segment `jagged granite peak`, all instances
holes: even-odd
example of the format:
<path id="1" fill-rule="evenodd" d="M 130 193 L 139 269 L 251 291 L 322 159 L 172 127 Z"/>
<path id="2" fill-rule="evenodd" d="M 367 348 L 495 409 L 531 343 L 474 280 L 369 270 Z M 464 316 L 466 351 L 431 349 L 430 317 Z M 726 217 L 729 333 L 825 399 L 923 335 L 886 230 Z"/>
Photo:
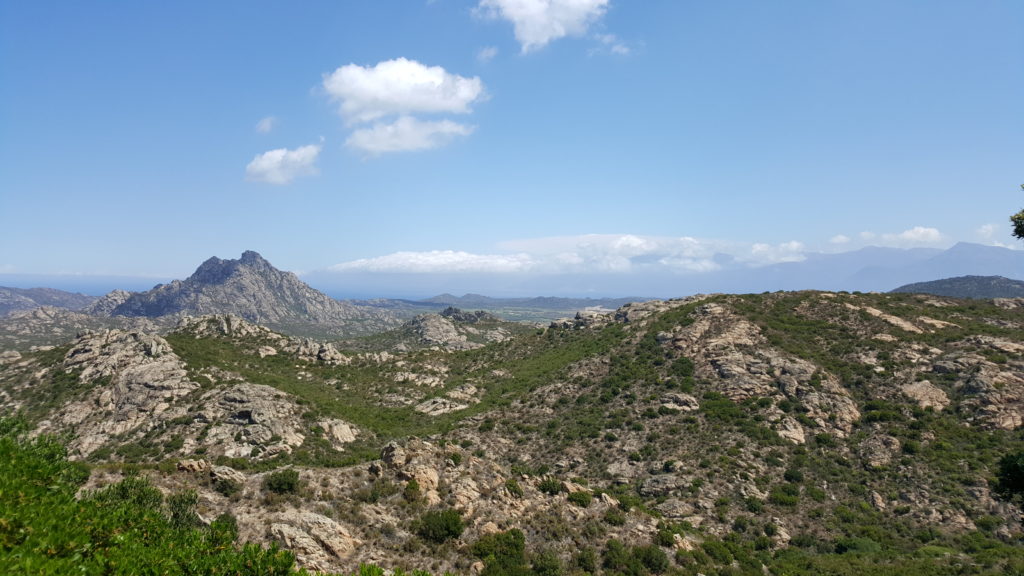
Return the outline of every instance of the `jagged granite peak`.
<path id="1" fill-rule="evenodd" d="M 111 310 L 111 315 L 152 317 L 217 314 L 234 314 L 248 321 L 266 325 L 282 332 L 305 335 L 349 335 L 377 331 L 396 326 L 400 323 L 391 312 L 377 308 L 359 306 L 335 300 L 302 282 L 295 274 L 279 270 L 255 251 L 246 251 L 236 260 L 212 257 L 202 263 L 190 277 L 154 287 L 150 291 L 133 294 Z"/>

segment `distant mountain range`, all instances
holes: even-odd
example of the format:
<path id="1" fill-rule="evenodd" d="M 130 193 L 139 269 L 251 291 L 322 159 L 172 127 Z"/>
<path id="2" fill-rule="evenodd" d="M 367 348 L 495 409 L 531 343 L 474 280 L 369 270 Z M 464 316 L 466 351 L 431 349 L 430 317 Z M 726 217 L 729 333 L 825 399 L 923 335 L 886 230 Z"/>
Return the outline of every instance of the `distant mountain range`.
<path id="1" fill-rule="evenodd" d="M 897 293 L 917 293 L 960 298 L 986 299 L 991 298 L 1024 298 L 1024 281 L 1014 280 L 999 276 L 963 276 L 926 282 L 907 284 L 891 291 Z"/>
<path id="2" fill-rule="evenodd" d="M 78 293 L 68 292 L 51 288 L 31 288 L 27 289 L 6 287 L 0 286 L 0 316 L 19 310 L 28 310 L 44 306 L 51 306 L 75 310 L 83 309 L 93 303 L 97 298 Z"/>

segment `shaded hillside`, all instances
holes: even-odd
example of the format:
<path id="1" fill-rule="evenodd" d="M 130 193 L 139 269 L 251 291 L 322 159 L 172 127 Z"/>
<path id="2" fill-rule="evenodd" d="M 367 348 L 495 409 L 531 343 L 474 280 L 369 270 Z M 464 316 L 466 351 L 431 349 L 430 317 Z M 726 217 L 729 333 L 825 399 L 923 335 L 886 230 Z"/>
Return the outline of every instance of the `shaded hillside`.
<path id="1" fill-rule="evenodd" d="M 1024 281 L 1010 279 L 1000 276 L 964 276 L 926 282 L 922 282 L 905 285 L 892 290 L 893 293 L 914 293 L 929 294 L 957 298 L 985 299 L 994 298 L 1024 298 Z"/>
<path id="2" fill-rule="evenodd" d="M 226 316 L 187 321 L 165 338 L 119 331 L 85 335 L 60 349 L 31 353 L 0 367 L 0 402 L 8 410 L 20 409 L 47 431 L 72 433 L 74 457 L 96 464 L 89 486 L 101 486 L 121 479 L 116 463 L 138 463 L 149 480 L 167 491 L 195 488 L 202 518 L 233 513 L 242 539 L 283 543 L 308 567 L 350 571 L 365 561 L 436 572 L 649 574 L 1001 574 L 1024 570 L 1020 500 L 1001 492 L 1001 460 L 1024 452 L 1024 308 L 924 295 L 803 292 L 709 296 L 631 304 L 605 315 L 584 315 L 467 350 L 353 351 L 284 336 Z M 275 493 L 281 470 L 295 470 L 291 488 Z"/>
<path id="3" fill-rule="evenodd" d="M 373 333 L 398 325 L 398 319 L 386 310 L 357 306 L 337 301 L 303 283 L 294 274 L 276 269 L 256 252 L 247 251 L 237 260 L 223 260 L 214 256 L 206 261 L 187 279 L 157 286 L 146 292 L 131 294 L 111 308 L 110 316 L 149 317 L 219 314 L 231 314 L 287 332 L 325 337 Z"/>
<path id="4" fill-rule="evenodd" d="M 19 310 L 28 310 L 42 306 L 65 308 L 71 310 L 81 310 L 94 302 L 97 298 L 78 293 L 73 293 L 50 288 L 32 288 L 28 289 L 14 288 L 0 286 L 0 316 Z"/>

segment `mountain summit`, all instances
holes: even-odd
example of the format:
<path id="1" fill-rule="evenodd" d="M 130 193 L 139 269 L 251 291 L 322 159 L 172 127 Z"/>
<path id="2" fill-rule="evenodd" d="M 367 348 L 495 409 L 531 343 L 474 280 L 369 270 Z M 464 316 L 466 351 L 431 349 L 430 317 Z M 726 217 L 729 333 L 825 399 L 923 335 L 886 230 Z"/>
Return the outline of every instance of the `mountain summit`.
<path id="1" fill-rule="evenodd" d="M 230 314 L 286 332 L 303 335 L 348 335 L 378 331 L 396 326 L 400 323 L 391 313 L 383 310 L 340 302 L 305 284 L 293 273 L 279 270 L 255 251 L 245 251 L 238 260 L 228 260 L 212 257 L 202 263 L 189 278 L 155 286 L 149 291 L 132 294 L 110 312 L 111 316 L 152 317 L 214 314 Z"/>

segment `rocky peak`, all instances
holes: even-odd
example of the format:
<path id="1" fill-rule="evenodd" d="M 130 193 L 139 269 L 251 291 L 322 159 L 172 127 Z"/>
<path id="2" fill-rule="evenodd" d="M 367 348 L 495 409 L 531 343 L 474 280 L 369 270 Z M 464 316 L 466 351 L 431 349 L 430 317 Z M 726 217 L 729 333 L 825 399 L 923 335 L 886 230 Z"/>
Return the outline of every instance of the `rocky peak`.
<path id="1" fill-rule="evenodd" d="M 278 270 L 254 251 L 245 251 L 237 261 L 210 257 L 189 278 L 154 287 L 151 291 L 133 294 L 112 309 L 110 315 L 135 317 L 198 316 L 210 314 L 233 314 L 251 322 L 261 323 L 278 330 L 298 335 L 334 336 L 367 333 L 397 326 L 398 320 L 392 313 L 377 308 L 365 307 L 337 301 L 305 284 L 293 273 Z"/>

